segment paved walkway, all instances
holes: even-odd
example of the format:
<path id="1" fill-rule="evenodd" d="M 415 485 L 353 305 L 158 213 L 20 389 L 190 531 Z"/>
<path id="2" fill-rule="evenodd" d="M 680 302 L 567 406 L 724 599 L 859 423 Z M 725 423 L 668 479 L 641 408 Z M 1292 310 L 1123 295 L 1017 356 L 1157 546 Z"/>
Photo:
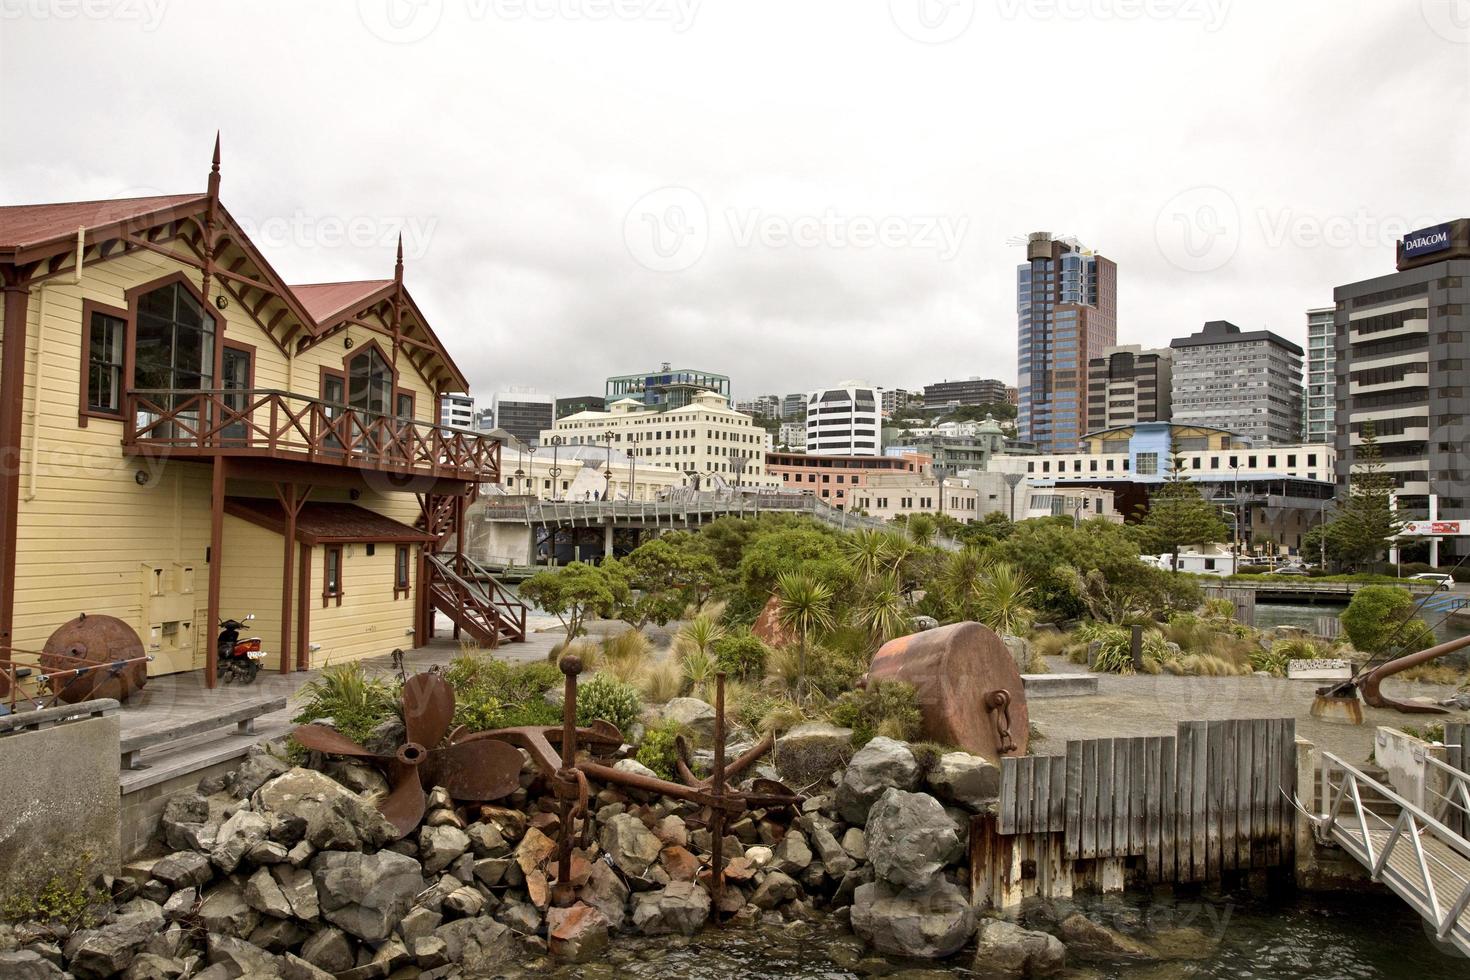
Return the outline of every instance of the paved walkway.
<path id="1" fill-rule="evenodd" d="M 1179 721 L 1194 721 L 1294 717 L 1298 735 L 1348 761 L 1366 762 L 1373 748 L 1376 726 L 1423 727 L 1448 721 L 1470 721 L 1470 712 L 1453 712 L 1448 715 L 1412 715 L 1364 706 L 1364 725 L 1354 726 L 1323 722 L 1309 716 L 1316 689 L 1328 682 L 1259 677 L 1204 677 L 1101 674 L 1098 696 L 1033 700 L 1028 703 L 1029 717 L 1045 737 L 1030 743 L 1033 754 L 1063 754 L 1067 739 L 1173 735 Z M 1404 700 L 1428 698 L 1435 702 L 1455 692 L 1453 687 L 1390 679 L 1383 684 L 1384 694 Z M 1077 672 L 1084 669 L 1059 657 L 1046 659 L 1053 673 Z"/>

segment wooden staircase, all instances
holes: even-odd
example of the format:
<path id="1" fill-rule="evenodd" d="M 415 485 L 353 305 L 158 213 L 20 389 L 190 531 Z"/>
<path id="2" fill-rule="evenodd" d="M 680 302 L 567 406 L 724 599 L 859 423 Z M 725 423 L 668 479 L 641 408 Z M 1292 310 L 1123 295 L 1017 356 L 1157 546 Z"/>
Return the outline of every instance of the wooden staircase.
<path id="1" fill-rule="evenodd" d="M 473 640 L 483 646 L 492 648 L 506 642 L 525 642 L 527 606 L 514 596 L 482 566 L 466 555 L 444 552 L 427 555 L 429 600 L 431 608 L 443 613 Z"/>

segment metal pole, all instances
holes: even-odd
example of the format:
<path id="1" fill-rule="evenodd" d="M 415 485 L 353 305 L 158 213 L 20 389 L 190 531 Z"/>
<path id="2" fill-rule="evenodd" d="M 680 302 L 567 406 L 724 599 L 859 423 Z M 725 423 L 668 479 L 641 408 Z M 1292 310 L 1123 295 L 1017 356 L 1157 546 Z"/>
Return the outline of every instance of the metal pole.
<path id="1" fill-rule="evenodd" d="M 722 800 L 726 792 L 725 749 L 725 689 L 726 673 L 720 670 L 716 676 L 714 751 L 711 785 L 714 794 Z M 723 856 L 723 841 L 726 819 L 724 807 L 718 806 L 713 808 L 711 824 L 711 882 L 712 906 L 717 922 L 722 898 L 724 865 Z"/>

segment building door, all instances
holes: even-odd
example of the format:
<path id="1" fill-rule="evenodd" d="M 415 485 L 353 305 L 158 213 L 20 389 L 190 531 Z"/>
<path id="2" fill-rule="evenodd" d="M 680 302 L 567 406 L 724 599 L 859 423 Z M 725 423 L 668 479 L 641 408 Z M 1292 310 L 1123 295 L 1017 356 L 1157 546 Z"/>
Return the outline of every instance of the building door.
<path id="1" fill-rule="evenodd" d="M 222 397 L 227 412 L 244 412 L 249 403 L 247 392 L 251 384 L 253 354 L 248 350 L 226 346 L 222 352 L 222 370 L 221 387 L 227 393 Z M 227 424 L 220 434 L 226 446 L 243 446 L 249 443 L 249 426 L 247 420 L 243 418 Z"/>

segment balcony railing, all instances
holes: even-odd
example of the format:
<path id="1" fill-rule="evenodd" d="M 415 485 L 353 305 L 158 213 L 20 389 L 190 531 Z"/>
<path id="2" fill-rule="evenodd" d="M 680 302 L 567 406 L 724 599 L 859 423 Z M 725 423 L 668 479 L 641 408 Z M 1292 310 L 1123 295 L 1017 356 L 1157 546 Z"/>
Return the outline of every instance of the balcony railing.
<path id="1" fill-rule="evenodd" d="M 372 413 L 282 391 L 266 389 L 130 390 L 126 396 L 123 445 L 130 450 L 179 457 L 261 457 L 421 476 L 496 483 L 500 474 L 500 445 L 497 440 L 428 423 Z"/>

